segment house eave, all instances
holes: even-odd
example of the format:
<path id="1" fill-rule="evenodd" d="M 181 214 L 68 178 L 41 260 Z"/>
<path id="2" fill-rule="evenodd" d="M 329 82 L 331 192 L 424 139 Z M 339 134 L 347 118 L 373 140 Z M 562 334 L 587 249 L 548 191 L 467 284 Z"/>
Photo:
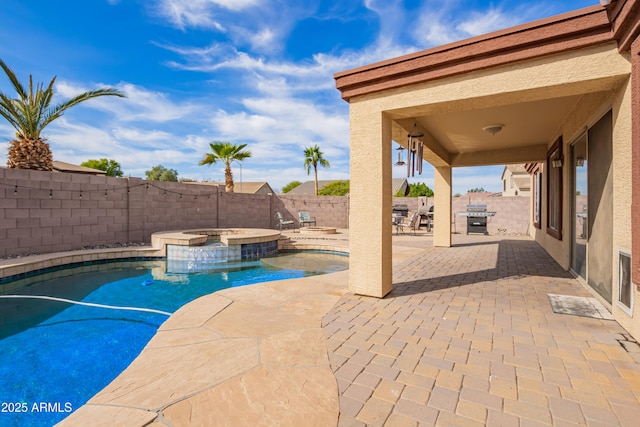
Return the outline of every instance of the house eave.
<path id="1" fill-rule="evenodd" d="M 614 40 L 610 18 L 606 8 L 598 5 L 476 37 L 388 60 L 341 72 L 334 74 L 337 89 L 341 91 L 343 99 L 349 101 L 354 97 L 447 77 L 511 63 L 610 42 Z M 637 4 L 636 0 L 628 2 Z"/>

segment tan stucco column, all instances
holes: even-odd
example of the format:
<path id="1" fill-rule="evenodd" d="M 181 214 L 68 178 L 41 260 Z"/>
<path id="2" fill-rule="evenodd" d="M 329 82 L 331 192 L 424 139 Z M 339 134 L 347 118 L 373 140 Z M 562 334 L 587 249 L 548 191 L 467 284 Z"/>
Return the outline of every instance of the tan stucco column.
<path id="1" fill-rule="evenodd" d="M 452 169 L 449 165 L 440 167 L 436 166 L 434 169 L 434 232 L 433 245 L 439 247 L 451 247 L 451 229 L 452 207 Z"/>
<path id="2" fill-rule="evenodd" d="M 350 241 L 349 290 L 357 294 L 378 297 L 384 297 L 392 288 L 391 243 L 392 236 L 391 137 L 391 120 L 378 111 L 368 111 L 357 104 L 351 104 L 350 111 L 351 116 L 350 123 L 350 210 L 349 227 Z"/>
<path id="3" fill-rule="evenodd" d="M 632 227 L 632 281 L 637 286 L 636 290 L 640 293 L 640 228 L 636 225 L 640 223 L 640 36 L 633 43 L 631 47 L 632 69 L 631 79 L 632 101 L 631 105 L 632 123 L 632 165 L 631 169 L 632 179 L 632 186 L 631 190 L 632 198 L 631 217 Z"/>

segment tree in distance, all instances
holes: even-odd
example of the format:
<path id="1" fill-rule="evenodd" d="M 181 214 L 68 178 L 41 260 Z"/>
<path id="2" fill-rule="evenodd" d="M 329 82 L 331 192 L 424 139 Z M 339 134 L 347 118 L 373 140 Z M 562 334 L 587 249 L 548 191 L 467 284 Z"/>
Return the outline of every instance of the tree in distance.
<path id="1" fill-rule="evenodd" d="M 318 144 L 311 147 L 305 148 L 304 153 L 305 158 L 304 162 L 304 166 L 309 176 L 312 166 L 314 171 L 315 187 L 315 195 L 318 196 L 318 182 L 317 169 L 318 165 L 328 169 L 330 166 L 329 162 L 323 157 L 323 153 L 319 149 Z"/>
<path id="2" fill-rule="evenodd" d="M 416 183 L 414 184 L 409 184 L 409 192 L 408 197 L 418 197 L 420 196 L 433 197 L 434 193 L 425 183 Z"/>
<path id="3" fill-rule="evenodd" d="M 226 192 L 234 192 L 234 185 L 233 176 L 231 168 L 231 163 L 235 161 L 241 162 L 245 159 L 251 157 L 251 151 L 243 151 L 247 144 L 232 144 L 228 142 L 215 141 L 209 144 L 212 152 L 205 154 L 204 158 L 199 163 L 199 165 L 211 165 L 221 161 L 225 166 L 225 188 Z"/>
<path id="4" fill-rule="evenodd" d="M 481 187 L 480 188 L 476 188 L 470 189 L 469 188 L 468 193 L 484 193 L 485 191 L 485 189 Z"/>
<path id="5" fill-rule="evenodd" d="M 346 180 L 342 180 L 340 181 L 336 181 L 328 184 L 320 190 L 319 189 L 318 195 L 327 196 L 344 196 L 349 194 L 350 188 L 350 181 Z"/>
<path id="6" fill-rule="evenodd" d="M 281 191 L 286 194 L 287 193 L 293 189 L 297 187 L 302 184 L 300 181 L 297 181 L 296 180 L 289 182 L 289 183 L 282 187 Z"/>
<path id="7" fill-rule="evenodd" d="M 81 167 L 82 166 L 99 170 L 105 171 L 107 176 L 116 177 L 122 177 L 123 173 L 121 169 L 121 165 L 116 161 L 112 159 L 101 158 L 101 160 L 91 159 L 81 163 Z"/>
<path id="8" fill-rule="evenodd" d="M 145 171 L 146 179 L 152 181 L 165 181 L 178 182 L 178 174 L 177 170 L 167 168 L 161 165 L 157 165 L 150 170 Z"/>

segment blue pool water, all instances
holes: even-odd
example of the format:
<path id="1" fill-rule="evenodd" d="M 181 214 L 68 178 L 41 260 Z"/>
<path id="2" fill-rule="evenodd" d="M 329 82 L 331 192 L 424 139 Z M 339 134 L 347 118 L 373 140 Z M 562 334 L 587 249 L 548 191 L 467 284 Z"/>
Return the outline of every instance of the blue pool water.
<path id="1" fill-rule="evenodd" d="M 36 299 L 0 299 L 0 426 L 48 426 L 59 422 L 107 385 L 134 360 L 167 317 L 160 314 L 89 307 Z M 63 270 L 21 280 L 16 283 L 0 284 L 0 294 L 46 295 L 98 304 L 141 307 L 172 312 L 200 296 L 230 287 L 337 271 L 347 268 L 348 258 L 333 254 L 315 254 L 304 253 L 239 264 L 229 270 L 197 274 L 168 274 L 164 260 L 110 263 Z"/>

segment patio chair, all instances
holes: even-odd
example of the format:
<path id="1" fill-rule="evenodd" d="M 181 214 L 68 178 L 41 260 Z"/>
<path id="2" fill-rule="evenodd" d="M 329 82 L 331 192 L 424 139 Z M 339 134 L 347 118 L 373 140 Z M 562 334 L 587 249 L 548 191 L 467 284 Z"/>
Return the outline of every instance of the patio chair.
<path id="1" fill-rule="evenodd" d="M 299 213 L 298 211 L 299 221 L 299 226 L 303 228 L 304 224 L 309 224 L 309 225 L 313 224 L 315 227 L 316 223 L 316 219 L 315 217 L 311 217 L 309 212 L 307 211 L 300 211 Z"/>
<path id="2" fill-rule="evenodd" d="M 283 226 L 295 224 L 293 220 L 285 220 L 280 212 L 277 212 L 275 216 L 278 221 L 279 230 L 282 231 L 283 227 Z"/>
<path id="3" fill-rule="evenodd" d="M 414 212 L 411 217 L 410 221 L 407 223 L 401 223 L 397 224 L 397 228 L 399 232 L 401 230 L 403 233 L 406 227 L 410 231 L 414 235 L 416 235 L 416 230 L 419 226 L 420 217 L 420 213 L 418 212 Z"/>

